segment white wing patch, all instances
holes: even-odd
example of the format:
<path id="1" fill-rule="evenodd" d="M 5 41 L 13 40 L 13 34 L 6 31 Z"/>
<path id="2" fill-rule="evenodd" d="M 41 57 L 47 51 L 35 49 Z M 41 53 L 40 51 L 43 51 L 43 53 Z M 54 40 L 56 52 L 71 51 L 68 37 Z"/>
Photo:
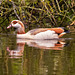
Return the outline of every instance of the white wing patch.
<path id="1" fill-rule="evenodd" d="M 48 31 L 37 33 L 34 38 L 35 39 L 51 39 L 58 38 L 58 34 L 55 33 L 55 31 L 47 30 Z"/>

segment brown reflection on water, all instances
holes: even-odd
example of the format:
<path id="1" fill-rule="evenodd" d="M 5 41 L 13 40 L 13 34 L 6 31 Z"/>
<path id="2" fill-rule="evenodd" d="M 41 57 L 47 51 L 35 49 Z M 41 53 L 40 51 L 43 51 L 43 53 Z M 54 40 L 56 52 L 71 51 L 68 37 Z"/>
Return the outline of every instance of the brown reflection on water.
<path id="1" fill-rule="evenodd" d="M 35 41 L 29 40 L 20 40 L 18 38 L 16 42 L 15 38 L 16 40 L 15 36 L 14 39 L 12 36 L 12 38 L 5 36 L 7 37 L 3 36 L 5 37 L 1 37 L 0 52 L 0 74 L 3 75 L 73 75 L 75 74 L 74 70 L 75 72 L 75 64 L 74 66 L 75 60 L 75 40 L 66 40 L 62 39 L 58 40 L 51 40 L 43 41 L 33 40 Z M 68 43 L 69 43 L 68 46 L 64 46 Z"/>
<path id="2" fill-rule="evenodd" d="M 25 44 L 26 44 L 30 47 L 33 47 L 41 49 L 45 49 L 58 50 L 63 50 L 64 45 L 66 44 L 62 39 L 58 40 L 33 40 L 21 39 L 17 39 L 17 48 L 13 50 L 10 50 L 9 46 L 8 48 L 7 46 L 7 51 L 8 51 L 10 56 L 12 57 L 10 58 L 17 58 L 17 56 L 22 56 L 23 54 Z"/>
<path id="3" fill-rule="evenodd" d="M 7 48 L 7 52 L 8 51 L 10 56 L 12 57 L 10 58 L 17 58 L 18 56 L 22 56 L 23 54 L 25 43 L 17 43 L 17 48 L 13 50 L 10 50 L 8 46 Z"/>

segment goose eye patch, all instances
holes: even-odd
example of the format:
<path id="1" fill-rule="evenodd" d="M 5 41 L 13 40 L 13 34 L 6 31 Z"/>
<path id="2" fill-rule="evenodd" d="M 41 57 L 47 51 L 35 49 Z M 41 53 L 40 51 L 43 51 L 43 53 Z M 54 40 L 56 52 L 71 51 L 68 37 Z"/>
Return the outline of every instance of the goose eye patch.
<path id="1" fill-rule="evenodd" d="M 16 24 L 18 22 L 14 21 L 13 24 Z"/>

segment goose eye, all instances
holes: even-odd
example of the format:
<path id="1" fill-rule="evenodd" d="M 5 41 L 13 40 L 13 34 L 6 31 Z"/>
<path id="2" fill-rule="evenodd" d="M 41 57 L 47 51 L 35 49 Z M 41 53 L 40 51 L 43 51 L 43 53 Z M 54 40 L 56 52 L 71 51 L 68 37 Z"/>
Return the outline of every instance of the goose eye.
<path id="1" fill-rule="evenodd" d="M 16 24 L 18 22 L 14 21 L 13 24 Z"/>

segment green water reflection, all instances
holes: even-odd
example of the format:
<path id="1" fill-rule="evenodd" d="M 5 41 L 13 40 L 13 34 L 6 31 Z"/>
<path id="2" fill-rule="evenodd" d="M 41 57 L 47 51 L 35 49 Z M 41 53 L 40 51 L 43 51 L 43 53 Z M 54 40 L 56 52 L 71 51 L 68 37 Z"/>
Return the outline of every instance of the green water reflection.
<path id="1" fill-rule="evenodd" d="M 38 41 L 26 40 L 22 39 L 24 40 L 18 39 L 16 41 L 16 36 L 14 35 L 0 35 L 0 43 L 1 41 L 0 46 L 0 75 L 75 75 L 75 47 L 75 41 L 74 36 L 73 34 L 69 34 L 66 39 L 56 40 Z M 73 37 L 72 38 L 74 39 L 67 39 L 69 38 Z"/>

